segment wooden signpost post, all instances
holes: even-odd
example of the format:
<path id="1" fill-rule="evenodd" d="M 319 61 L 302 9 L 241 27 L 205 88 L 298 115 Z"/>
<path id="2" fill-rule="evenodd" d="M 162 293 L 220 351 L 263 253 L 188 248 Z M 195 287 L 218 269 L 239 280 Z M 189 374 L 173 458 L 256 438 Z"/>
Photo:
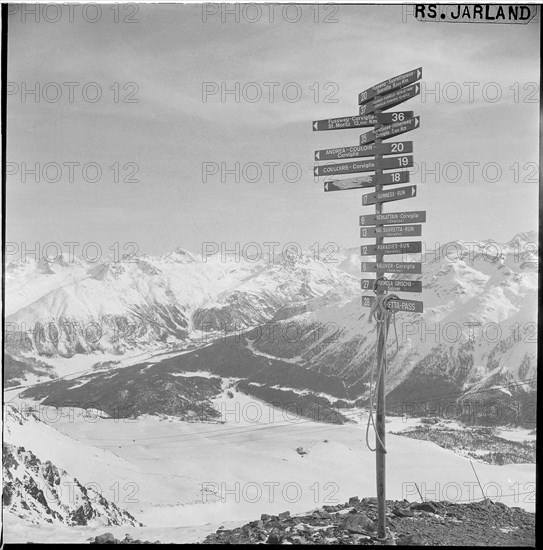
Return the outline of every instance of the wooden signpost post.
<path id="1" fill-rule="evenodd" d="M 416 185 L 389 188 L 389 185 L 409 183 L 409 172 L 405 170 L 413 166 L 413 141 L 383 143 L 383 141 L 420 127 L 420 119 L 411 111 L 383 112 L 420 94 L 421 67 L 384 81 L 360 93 L 358 97 L 359 115 L 335 119 L 313 121 L 313 131 L 374 127 L 360 136 L 360 145 L 315 151 L 315 161 L 341 160 L 362 157 L 374 157 L 370 159 L 315 166 L 314 176 L 330 176 L 366 172 L 374 173 L 343 179 L 329 179 L 323 183 L 325 192 L 374 187 L 374 192 L 362 195 L 362 206 L 375 205 L 375 213 L 360 215 L 360 238 L 375 238 L 375 244 L 361 245 L 361 257 L 375 257 L 375 261 L 361 261 L 361 273 L 375 273 L 375 278 L 361 278 L 361 287 L 363 291 L 373 290 L 376 296 L 362 295 L 362 306 L 371 308 L 371 315 L 377 320 L 377 343 L 376 350 L 377 396 L 375 425 L 376 441 L 376 473 L 376 481 L 378 506 L 378 540 L 386 540 L 386 469 L 385 400 L 386 342 L 391 316 L 398 312 L 423 313 L 422 301 L 403 299 L 389 292 L 422 293 L 421 280 L 387 279 L 386 274 L 410 274 L 414 276 L 421 274 L 422 266 L 421 262 L 384 260 L 385 255 L 421 253 L 421 241 L 395 242 L 384 242 L 385 238 L 419 237 L 426 218 L 426 211 L 394 212 L 383 212 L 384 203 L 416 197 Z M 382 171 L 394 169 L 398 171 L 386 173 Z"/>

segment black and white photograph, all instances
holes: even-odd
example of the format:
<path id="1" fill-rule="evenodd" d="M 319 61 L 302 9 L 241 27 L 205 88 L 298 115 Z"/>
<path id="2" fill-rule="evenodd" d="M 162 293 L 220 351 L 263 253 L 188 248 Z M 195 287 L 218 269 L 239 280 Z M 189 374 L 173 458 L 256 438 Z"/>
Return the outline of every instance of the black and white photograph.
<path id="1" fill-rule="evenodd" d="M 540 175 L 541 6 L 537 4 L 310 2 L 2 2 L 1 36 L 2 102 L 2 544 L 263 544 L 535 547 Z"/>

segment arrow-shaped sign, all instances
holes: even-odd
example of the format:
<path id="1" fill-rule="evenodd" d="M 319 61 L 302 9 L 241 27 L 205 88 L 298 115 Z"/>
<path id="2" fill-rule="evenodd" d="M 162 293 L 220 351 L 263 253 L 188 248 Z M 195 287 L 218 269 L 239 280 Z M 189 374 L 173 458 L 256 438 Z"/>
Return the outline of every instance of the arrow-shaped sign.
<path id="1" fill-rule="evenodd" d="M 403 141 L 401 142 L 394 142 L 378 144 L 358 145 L 321 150 L 315 151 L 315 161 L 328 160 L 332 160 L 374 156 L 378 154 L 382 155 L 405 154 L 413 152 L 413 141 Z"/>
<path id="2" fill-rule="evenodd" d="M 405 156 L 391 157 L 376 160 L 376 169 L 380 169 L 387 170 L 391 169 L 408 168 L 413 166 L 413 155 L 403 155 Z"/>
<path id="3" fill-rule="evenodd" d="M 358 145 L 329 149 L 315 151 L 315 160 L 331 160 L 349 158 L 363 157 L 374 156 L 377 152 L 378 149 L 376 145 L 370 144 L 372 145 Z M 405 152 L 411 152 L 410 150 Z"/>
<path id="4" fill-rule="evenodd" d="M 396 254 L 419 253 L 421 252 L 421 241 L 413 241 L 409 242 L 405 242 L 383 243 L 371 245 L 361 245 L 361 256 L 374 256 L 377 254 L 385 254 L 392 255 Z"/>
<path id="5" fill-rule="evenodd" d="M 376 272 L 401 273 L 421 274 L 421 268 L 422 264 L 419 262 L 361 262 L 361 272 Z"/>
<path id="6" fill-rule="evenodd" d="M 416 129 L 420 126 L 420 117 L 417 116 L 401 122 L 397 122 L 380 128 L 376 130 L 372 130 L 360 135 L 360 145 L 367 145 L 372 143 L 377 139 L 387 139 L 410 131 Z"/>
<path id="7" fill-rule="evenodd" d="M 386 237 L 406 237 L 421 236 L 422 227 L 420 224 L 414 225 L 407 224 L 407 225 L 382 226 L 372 227 L 360 227 L 360 238 Z"/>
<path id="8" fill-rule="evenodd" d="M 314 175 L 317 176 L 327 175 L 346 174 L 371 171 L 375 170 L 375 161 L 373 158 L 372 160 L 358 161 L 344 163 L 330 164 L 318 166 L 314 166 Z"/>
<path id="9" fill-rule="evenodd" d="M 391 108 L 414 97 L 420 93 L 420 84 L 416 84 L 400 89 L 387 95 L 377 97 L 373 100 L 359 106 L 359 115 L 368 115 L 372 113 L 376 110 L 383 110 Z"/>
<path id="10" fill-rule="evenodd" d="M 370 116 L 375 116 L 378 124 L 383 124 L 387 125 L 399 122 L 402 122 L 411 118 L 415 115 L 413 111 L 400 111 L 398 112 L 379 113 L 375 115 L 367 115 Z"/>
<path id="11" fill-rule="evenodd" d="M 386 303 L 387 309 L 397 312 L 397 311 L 417 313 L 423 313 L 423 302 L 419 301 L 398 299 L 389 299 Z M 372 307 L 374 302 L 376 298 L 373 296 L 362 296 L 362 306 L 367 307 Z"/>
<path id="12" fill-rule="evenodd" d="M 313 131 L 322 131 L 342 129 L 365 127 L 369 127 L 374 126 L 377 122 L 377 117 L 373 115 L 367 116 L 354 115 L 345 117 L 313 121 Z"/>
<path id="13" fill-rule="evenodd" d="M 360 93 L 358 97 L 358 103 L 361 104 L 373 99 L 377 95 L 382 95 L 417 81 L 422 77 L 422 67 L 418 68 L 396 76 L 386 80 Z"/>
<path id="14" fill-rule="evenodd" d="M 329 180 L 324 182 L 324 192 L 357 189 L 371 187 L 378 185 L 389 185 L 409 182 L 409 172 L 393 172 L 388 174 L 378 175 L 367 175 L 339 180 Z"/>
<path id="15" fill-rule="evenodd" d="M 356 161 L 344 163 L 340 163 L 314 166 L 314 175 L 317 176 L 355 173 L 371 171 L 378 169 L 389 170 L 389 169 L 408 168 L 413 166 L 413 155 L 406 155 L 404 156 L 383 158 L 376 161 L 375 159 L 362 161 Z"/>
<path id="16" fill-rule="evenodd" d="M 376 284 L 378 289 L 385 289 L 390 292 L 413 292 L 422 293 L 422 281 L 391 279 L 381 278 L 379 279 L 361 279 L 361 288 L 364 290 L 372 290 Z"/>
<path id="17" fill-rule="evenodd" d="M 396 122 L 392 124 L 385 126 L 373 131 L 376 138 L 383 139 L 387 139 L 410 131 L 416 129 L 420 127 L 420 117 L 417 116 L 401 122 Z"/>
<path id="18" fill-rule="evenodd" d="M 395 224 L 418 223 L 426 222 L 426 211 L 412 211 L 408 212 L 394 212 L 377 214 L 365 215 L 360 216 L 360 226 L 369 226 L 381 224 Z"/>
<path id="19" fill-rule="evenodd" d="M 387 202 L 409 198 L 416 196 L 416 185 L 411 185 L 409 186 L 400 188 L 396 188 L 392 190 L 370 193 L 362 196 L 362 205 L 370 205 L 379 202 Z"/>

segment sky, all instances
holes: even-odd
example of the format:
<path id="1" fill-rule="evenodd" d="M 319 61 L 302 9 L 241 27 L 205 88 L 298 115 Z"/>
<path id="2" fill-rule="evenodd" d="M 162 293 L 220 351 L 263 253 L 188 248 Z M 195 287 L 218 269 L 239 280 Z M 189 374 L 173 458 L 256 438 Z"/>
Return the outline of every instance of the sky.
<path id="1" fill-rule="evenodd" d="M 414 167 L 410 180 L 417 185 L 417 198 L 387 204 L 383 211 L 427 210 L 422 239 L 428 246 L 458 239 L 507 241 L 517 233 L 538 229 L 539 97 L 539 22 L 526 25 L 424 23 L 415 20 L 399 5 L 341 5 L 333 12 L 308 6 L 298 8 L 266 5 L 260 14 L 238 6 L 238 16 L 211 12 L 218 6 L 170 5 L 138 5 L 137 13 L 101 6 L 101 14 L 75 7 L 73 12 L 29 14 L 20 5 L 10 8 L 8 54 L 7 241 L 26 244 L 56 242 L 99 243 L 104 252 L 116 244 L 136 243 L 138 253 L 164 254 L 178 247 L 201 253 L 203 243 L 213 242 L 230 249 L 237 243 L 296 242 L 303 248 L 333 242 L 344 248 L 360 245 L 358 215 L 372 213 L 374 208 L 361 205 L 362 190 L 323 193 L 323 180 L 313 178 L 314 150 L 357 144 L 363 128 L 312 133 L 312 120 L 357 115 L 357 94 L 370 86 L 417 67 L 423 67 L 421 94 L 392 110 L 412 110 L 421 117 L 421 128 L 393 139 L 414 141 Z M 27 171 L 38 163 L 41 171 L 36 177 Z M 38 85 L 39 96 L 27 92 Z M 97 89 L 102 97 L 93 103 Z M 238 162 L 240 182 L 234 173 Z"/>

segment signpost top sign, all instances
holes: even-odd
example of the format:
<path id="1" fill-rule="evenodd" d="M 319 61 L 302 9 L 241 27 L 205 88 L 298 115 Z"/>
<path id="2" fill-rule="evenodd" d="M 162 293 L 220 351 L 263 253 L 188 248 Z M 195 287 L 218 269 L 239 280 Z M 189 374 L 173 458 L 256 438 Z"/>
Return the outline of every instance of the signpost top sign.
<path id="1" fill-rule="evenodd" d="M 372 99 L 377 95 L 385 94 L 413 83 L 421 79 L 422 75 L 422 67 L 418 68 L 396 76 L 382 82 L 360 93 L 358 97 L 358 103 L 362 104 Z"/>
<path id="2" fill-rule="evenodd" d="M 420 94 L 420 84 L 415 84 L 410 86 L 396 90 L 386 95 L 378 96 L 373 100 L 362 104 L 359 107 L 359 115 L 368 115 L 379 109 L 384 110 L 394 107 Z"/>

